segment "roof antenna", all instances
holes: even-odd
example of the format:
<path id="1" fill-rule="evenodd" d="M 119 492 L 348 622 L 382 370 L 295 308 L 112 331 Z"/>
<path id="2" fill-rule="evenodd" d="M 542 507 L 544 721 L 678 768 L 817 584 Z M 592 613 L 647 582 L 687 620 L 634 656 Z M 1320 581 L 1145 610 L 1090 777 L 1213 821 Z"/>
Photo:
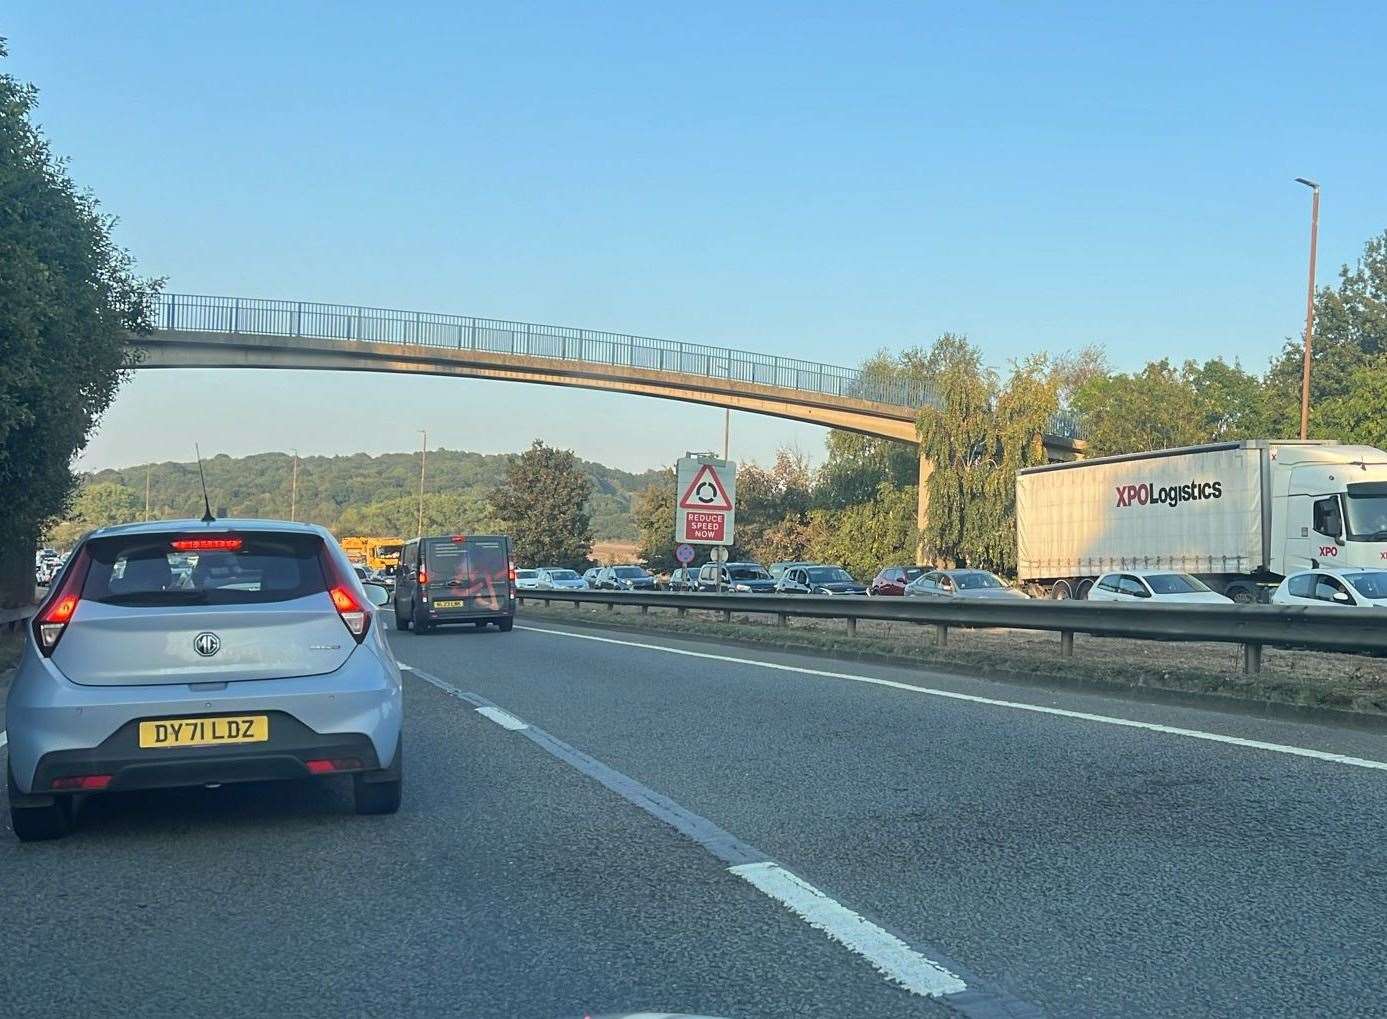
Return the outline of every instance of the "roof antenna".
<path id="1" fill-rule="evenodd" d="M 201 519 L 202 523 L 209 524 L 215 522 L 216 519 L 211 509 L 200 454 L 200 450 L 197 443 L 195 443 L 195 451 L 204 499 L 205 511 Z"/>

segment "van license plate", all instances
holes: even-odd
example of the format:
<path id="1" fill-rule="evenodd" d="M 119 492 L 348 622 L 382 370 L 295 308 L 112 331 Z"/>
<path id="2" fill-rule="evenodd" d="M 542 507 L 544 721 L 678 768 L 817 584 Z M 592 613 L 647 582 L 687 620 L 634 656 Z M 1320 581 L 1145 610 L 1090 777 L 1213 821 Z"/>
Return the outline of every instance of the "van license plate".
<path id="1" fill-rule="evenodd" d="M 453 600 L 435 600 L 434 605 L 435 609 L 450 609 L 463 608 L 465 605 L 465 600 L 451 599 Z"/>
<path id="2" fill-rule="evenodd" d="M 255 715 L 149 721 L 139 723 L 139 748 L 146 749 L 263 742 L 268 740 L 268 716 Z"/>

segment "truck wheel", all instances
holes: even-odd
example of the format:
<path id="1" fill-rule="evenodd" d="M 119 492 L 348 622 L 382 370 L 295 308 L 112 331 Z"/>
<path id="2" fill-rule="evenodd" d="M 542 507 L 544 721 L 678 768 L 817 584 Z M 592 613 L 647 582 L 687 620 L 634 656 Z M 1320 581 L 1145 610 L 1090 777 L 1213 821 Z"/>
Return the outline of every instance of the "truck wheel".
<path id="1" fill-rule="evenodd" d="M 1094 586 L 1092 580 L 1086 579 L 1080 583 L 1077 594 L 1078 600 L 1087 600 L 1090 592 Z"/>
<path id="2" fill-rule="evenodd" d="M 1225 595 L 1237 604 L 1256 604 L 1261 600 L 1257 589 L 1250 585 L 1235 583 L 1226 588 Z"/>
<path id="3" fill-rule="evenodd" d="M 1055 583 L 1050 590 L 1050 598 L 1053 600 L 1071 600 L 1073 597 L 1073 591 L 1068 581 L 1062 580 Z"/>

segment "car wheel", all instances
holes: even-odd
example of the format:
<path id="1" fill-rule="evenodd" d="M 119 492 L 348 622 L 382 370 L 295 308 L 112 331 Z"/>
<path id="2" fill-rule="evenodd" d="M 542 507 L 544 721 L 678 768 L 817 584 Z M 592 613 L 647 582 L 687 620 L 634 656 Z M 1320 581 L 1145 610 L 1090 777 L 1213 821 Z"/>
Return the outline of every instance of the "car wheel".
<path id="1" fill-rule="evenodd" d="M 377 772 L 358 773 L 353 776 L 353 788 L 355 812 L 360 815 L 394 814 L 398 811 L 402 797 L 402 773 L 403 741 L 401 735 L 396 751 L 395 758 L 390 767 Z"/>
<path id="2" fill-rule="evenodd" d="M 513 628 L 514 622 L 513 618 L 506 618 L 497 621 L 497 627 L 502 632 L 510 632 Z"/>
<path id="3" fill-rule="evenodd" d="M 24 797 L 14 781 L 11 769 L 7 761 L 7 788 L 10 807 L 11 824 L 16 837 L 23 842 L 52 840 L 63 837 L 71 829 L 72 803 L 68 797 L 49 797 L 50 802 L 40 806 L 17 805 Z"/>

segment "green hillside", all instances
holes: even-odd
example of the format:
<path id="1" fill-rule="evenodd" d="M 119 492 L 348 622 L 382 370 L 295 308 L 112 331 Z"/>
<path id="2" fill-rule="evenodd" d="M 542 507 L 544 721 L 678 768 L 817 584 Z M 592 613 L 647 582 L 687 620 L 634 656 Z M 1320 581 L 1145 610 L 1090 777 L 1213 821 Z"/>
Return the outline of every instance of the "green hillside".
<path id="1" fill-rule="evenodd" d="M 375 455 L 313 456 L 299 458 L 295 518 L 322 524 L 339 534 L 366 533 L 413 534 L 417 523 L 420 458 L 418 452 Z M 438 449 L 427 453 L 425 489 L 425 529 L 482 529 L 491 517 L 486 497 L 504 477 L 509 456 Z M 213 511 L 218 515 L 285 518 L 289 516 L 293 457 L 276 451 L 237 458 L 222 454 L 203 461 Z M 115 507 L 112 517 L 133 511 L 136 519 L 143 517 L 147 469 L 151 517 L 201 516 L 203 505 L 196 463 L 165 462 L 89 473 L 80 478 L 84 490 L 116 484 L 117 490 L 100 489 L 99 498 Z M 597 539 L 634 539 L 638 532 L 631 515 L 632 496 L 658 477 L 658 472 L 635 474 L 583 460 L 583 465 L 592 480 L 594 493 L 590 505 Z"/>

